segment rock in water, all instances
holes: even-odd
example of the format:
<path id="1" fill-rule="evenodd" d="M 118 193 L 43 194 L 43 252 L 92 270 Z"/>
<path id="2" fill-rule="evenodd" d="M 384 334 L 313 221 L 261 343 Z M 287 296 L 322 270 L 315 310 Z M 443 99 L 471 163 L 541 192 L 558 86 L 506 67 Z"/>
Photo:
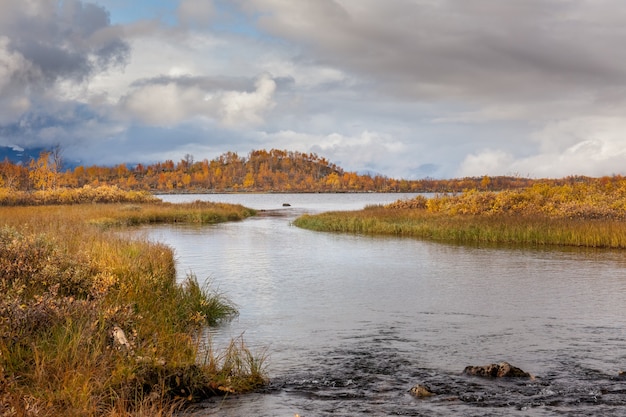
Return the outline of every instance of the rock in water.
<path id="1" fill-rule="evenodd" d="M 482 366 L 468 366 L 464 369 L 463 373 L 474 376 L 502 378 L 503 377 L 528 378 L 532 378 L 532 375 L 506 362 L 501 362 Z"/>
<path id="2" fill-rule="evenodd" d="M 416 384 L 416 385 L 412 387 L 409 391 L 410 393 L 416 397 L 420 398 L 429 397 L 435 394 L 426 386 L 421 384 Z"/>

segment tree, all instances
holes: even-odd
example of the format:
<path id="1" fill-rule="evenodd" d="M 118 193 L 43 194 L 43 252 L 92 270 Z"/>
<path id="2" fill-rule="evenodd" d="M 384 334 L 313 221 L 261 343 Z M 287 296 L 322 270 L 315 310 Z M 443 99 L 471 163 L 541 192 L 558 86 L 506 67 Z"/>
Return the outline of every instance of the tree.
<path id="1" fill-rule="evenodd" d="M 51 165 L 52 160 L 50 151 L 42 151 L 37 159 L 31 159 L 29 166 L 29 177 L 33 183 L 34 188 L 44 190 L 51 188 L 54 182 L 54 174 Z"/>
<path id="2" fill-rule="evenodd" d="M 482 189 L 486 190 L 488 189 L 490 184 L 491 184 L 491 180 L 489 176 L 485 175 L 482 179 L 480 185 Z"/>

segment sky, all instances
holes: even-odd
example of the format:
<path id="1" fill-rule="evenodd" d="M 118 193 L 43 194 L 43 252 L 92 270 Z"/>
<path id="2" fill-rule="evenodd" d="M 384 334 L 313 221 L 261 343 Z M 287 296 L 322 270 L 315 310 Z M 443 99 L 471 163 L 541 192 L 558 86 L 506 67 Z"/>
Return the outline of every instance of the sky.
<path id="1" fill-rule="evenodd" d="M 318 154 L 348 171 L 367 172 L 408 179 L 508 175 L 535 178 L 626 174 L 626 2 L 620 0 L 86 0 L 0 0 L 0 145 L 24 148 L 61 145 L 65 159 L 99 165 L 180 160 L 190 153 L 196 160 L 213 159 L 230 150 L 244 156 L 254 149 L 281 149 Z"/>

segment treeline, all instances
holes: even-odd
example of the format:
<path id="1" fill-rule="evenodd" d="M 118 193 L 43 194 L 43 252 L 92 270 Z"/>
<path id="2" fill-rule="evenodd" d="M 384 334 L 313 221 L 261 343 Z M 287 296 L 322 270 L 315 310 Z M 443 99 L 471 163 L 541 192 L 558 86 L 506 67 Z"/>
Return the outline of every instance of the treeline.
<path id="1" fill-rule="evenodd" d="M 454 193 L 472 189 L 477 190 L 494 191 L 523 188 L 534 184 L 537 180 L 513 176 L 475 177 L 442 180 L 428 178 L 417 180 L 394 179 L 381 175 L 361 175 L 354 172 L 348 172 L 316 154 L 281 150 L 254 150 L 244 157 L 232 152 L 228 152 L 212 160 L 196 161 L 193 156 L 188 154 L 178 162 L 171 160 L 148 165 L 140 164 L 131 167 L 126 164 L 111 166 L 79 166 L 64 171 L 60 148 L 56 148 L 51 151 L 42 152 L 37 159 L 33 159 L 28 165 L 16 164 L 6 159 L 0 163 L 0 191 L 27 191 L 106 186 L 115 186 L 123 190 L 144 191 L 165 193 L 172 192 L 417 192 Z M 563 179 L 548 181 L 557 185 L 589 181 L 587 177 L 568 177 Z"/>

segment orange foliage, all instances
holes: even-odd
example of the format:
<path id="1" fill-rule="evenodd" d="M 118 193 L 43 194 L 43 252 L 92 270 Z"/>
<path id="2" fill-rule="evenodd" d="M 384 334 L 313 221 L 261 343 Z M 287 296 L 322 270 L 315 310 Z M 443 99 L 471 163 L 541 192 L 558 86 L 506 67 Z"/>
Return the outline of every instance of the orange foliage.
<path id="1" fill-rule="evenodd" d="M 131 190 L 157 192 L 376 192 L 412 192 L 459 193 L 473 189 L 496 191 L 517 189 L 530 186 L 540 181 L 554 186 L 592 181 L 586 177 L 570 177 L 558 180 L 535 180 L 527 178 L 498 176 L 494 177 L 485 176 L 456 179 L 434 179 L 428 178 L 416 180 L 395 179 L 380 175 L 363 175 L 353 172 L 348 172 L 316 154 L 273 149 L 269 150 L 253 150 L 244 158 L 233 152 L 227 152 L 212 160 L 195 161 L 192 155 L 187 155 L 177 163 L 171 160 L 148 165 L 139 164 L 132 168 L 123 163 L 115 166 L 80 166 L 64 172 L 58 171 L 56 166 L 46 166 L 42 157 L 28 167 L 13 164 L 7 160 L 0 163 L 0 189 L 28 191 L 45 188 L 79 188 L 88 185 L 94 187 L 105 185 L 118 187 L 123 190 Z M 601 179 L 602 187 L 608 188 L 615 187 L 615 177 L 605 177 Z"/>

